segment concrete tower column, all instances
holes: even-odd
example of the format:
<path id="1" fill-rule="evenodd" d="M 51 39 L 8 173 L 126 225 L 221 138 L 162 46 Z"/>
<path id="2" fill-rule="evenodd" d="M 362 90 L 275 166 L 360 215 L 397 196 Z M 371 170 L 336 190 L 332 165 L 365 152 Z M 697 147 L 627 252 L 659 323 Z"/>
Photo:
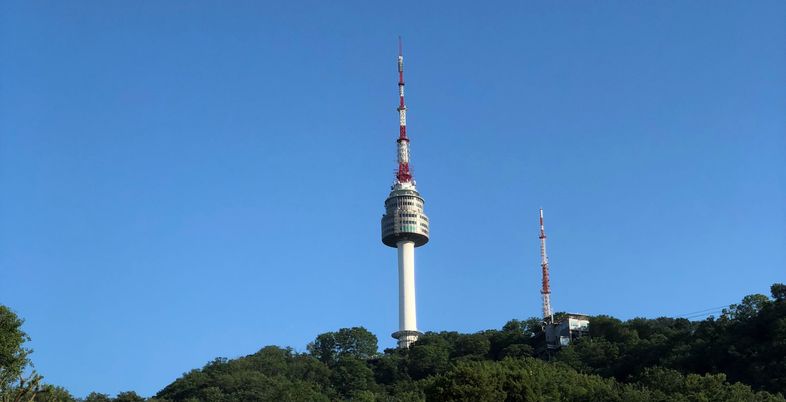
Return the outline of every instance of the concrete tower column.
<path id="1" fill-rule="evenodd" d="M 405 240 L 397 242 L 398 260 L 399 288 L 399 331 L 403 334 L 398 340 L 398 347 L 407 347 L 417 339 L 417 331 L 415 287 L 414 241 Z"/>

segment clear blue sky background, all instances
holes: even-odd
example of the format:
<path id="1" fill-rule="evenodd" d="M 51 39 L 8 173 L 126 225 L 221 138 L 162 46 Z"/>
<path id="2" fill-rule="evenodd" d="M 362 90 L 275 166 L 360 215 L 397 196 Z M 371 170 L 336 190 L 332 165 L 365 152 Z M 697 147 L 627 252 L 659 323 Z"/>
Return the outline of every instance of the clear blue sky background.
<path id="1" fill-rule="evenodd" d="M 379 223 L 395 167 L 397 34 L 404 35 L 413 167 L 432 222 L 432 241 L 416 253 L 419 328 L 473 332 L 539 314 L 538 207 L 546 209 L 555 309 L 622 317 L 677 315 L 736 302 L 747 293 L 767 293 L 771 283 L 785 280 L 786 2 L 505 2 L 492 6 L 475 2 L 405 2 L 5 1 L 0 8 L 0 300 L 25 318 L 37 368 L 48 380 L 82 396 L 93 390 L 111 393 L 132 389 L 149 396 L 182 374 L 218 356 L 237 357 L 273 343 L 302 350 L 318 333 L 361 324 L 378 335 L 382 347 L 391 347 L 397 323 L 397 276 L 394 250 L 381 245 Z"/>

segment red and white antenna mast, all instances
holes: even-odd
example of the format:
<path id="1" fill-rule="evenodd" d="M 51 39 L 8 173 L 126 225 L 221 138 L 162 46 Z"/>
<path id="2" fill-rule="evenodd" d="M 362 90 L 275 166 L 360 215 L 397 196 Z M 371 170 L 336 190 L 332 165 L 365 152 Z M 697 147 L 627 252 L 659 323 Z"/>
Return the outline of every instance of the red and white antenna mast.
<path id="1" fill-rule="evenodd" d="M 399 38 L 399 50 L 398 61 L 399 83 L 398 81 L 400 103 L 397 109 L 400 117 L 400 130 L 399 137 L 397 141 L 398 145 L 398 170 L 396 174 L 397 183 L 410 183 L 412 180 L 412 175 L 409 166 L 409 139 L 406 132 L 406 109 L 404 94 L 404 68 L 401 36 Z"/>
<path id="2" fill-rule="evenodd" d="M 540 212 L 540 233 L 539 237 L 540 241 L 542 277 L 542 287 L 541 291 L 542 297 L 542 304 L 544 322 L 545 321 L 553 322 L 553 314 L 551 306 L 550 297 L 551 292 L 550 287 L 549 270 L 548 259 L 546 249 L 546 236 L 544 227 L 543 210 L 541 207 Z"/>

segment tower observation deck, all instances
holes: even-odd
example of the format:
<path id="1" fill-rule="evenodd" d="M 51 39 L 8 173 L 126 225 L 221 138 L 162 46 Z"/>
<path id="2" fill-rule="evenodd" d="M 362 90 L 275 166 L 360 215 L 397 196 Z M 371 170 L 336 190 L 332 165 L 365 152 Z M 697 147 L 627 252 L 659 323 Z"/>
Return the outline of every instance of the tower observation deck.
<path id="1" fill-rule="evenodd" d="M 424 198 L 418 193 L 409 165 L 409 140 L 406 130 L 406 107 L 404 99 L 403 56 L 399 45 L 398 67 L 399 77 L 399 101 L 400 132 L 397 140 L 398 160 L 398 170 L 390 193 L 385 201 L 385 212 L 381 220 L 382 241 L 385 245 L 397 248 L 398 252 L 399 284 L 399 330 L 391 335 L 398 340 L 398 348 L 408 348 L 421 334 L 417 329 L 416 318 L 414 260 L 414 248 L 425 245 L 429 240 L 429 221 L 424 211 Z"/>
<path id="2" fill-rule="evenodd" d="M 392 190 L 385 202 L 385 213 L 382 219 L 382 241 L 385 245 L 396 248 L 399 241 L 412 241 L 415 248 L 425 245 L 429 239 L 429 221 L 424 212 L 424 200 L 415 188 L 414 184 L 397 183 L 393 185 Z"/>

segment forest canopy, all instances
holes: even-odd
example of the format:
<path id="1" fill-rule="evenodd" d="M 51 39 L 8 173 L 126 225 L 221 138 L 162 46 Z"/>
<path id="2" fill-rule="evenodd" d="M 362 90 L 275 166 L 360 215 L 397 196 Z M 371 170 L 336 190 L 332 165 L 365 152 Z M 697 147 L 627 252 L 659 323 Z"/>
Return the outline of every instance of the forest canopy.
<path id="1" fill-rule="evenodd" d="M 753 294 L 723 310 L 719 316 L 693 322 L 683 318 L 636 318 L 624 321 L 608 316 L 590 316 L 589 334 L 554 353 L 542 353 L 543 328 L 539 319 L 511 320 L 500 328 L 471 334 L 444 331 L 425 333 L 411 348 L 378 350 L 377 337 L 362 327 L 344 328 L 316 336 L 305 353 L 269 345 L 250 355 L 234 359 L 218 358 L 182 375 L 152 397 L 144 398 L 131 391 L 112 396 L 95 392 L 80 400 L 97 402 L 172 401 L 416 401 L 786 401 L 786 285 L 773 284 L 770 296 Z M 24 347 L 29 338 L 22 330 L 22 320 L 6 307 L 0 307 L 0 400 L 77 401 L 65 389 L 44 384 L 40 376 L 29 370 L 31 351 Z"/>

